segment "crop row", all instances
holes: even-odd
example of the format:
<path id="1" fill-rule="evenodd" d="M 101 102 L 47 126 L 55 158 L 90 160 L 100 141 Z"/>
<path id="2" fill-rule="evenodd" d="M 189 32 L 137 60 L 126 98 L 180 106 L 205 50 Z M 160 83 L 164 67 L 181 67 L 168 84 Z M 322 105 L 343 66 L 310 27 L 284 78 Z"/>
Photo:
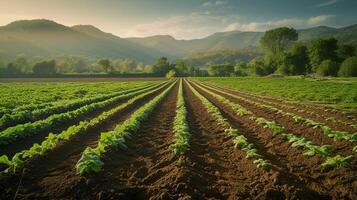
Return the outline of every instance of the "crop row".
<path id="1" fill-rule="evenodd" d="M 3 130 L 5 128 L 22 123 L 34 121 L 42 119 L 54 114 L 71 111 L 79 108 L 88 104 L 94 103 L 102 101 L 121 95 L 133 92 L 153 86 L 151 85 L 148 86 L 140 87 L 117 92 L 107 95 L 100 95 L 95 97 L 80 99 L 67 104 L 48 107 L 33 110 L 29 110 L 21 111 L 3 115 L 0 119 L 0 130 Z"/>
<path id="2" fill-rule="evenodd" d="M 219 90 L 219 93 L 220 92 L 229 96 L 239 99 L 248 103 L 253 104 L 258 107 L 268 109 L 272 111 L 287 117 L 288 117 L 295 121 L 293 122 L 305 124 L 313 128 L 318 128 L 322 130 L 324 134 L 331 138 L 332 138 L 336 141 L 337 140 L 345 140 L 351 142 L 357 142 L 357 133 L 353 133 L 353 134 L 347 132 L 334 130 L 326 125 L 326 124 L 314 121 L 315 120 L 308 119 L 293 113 L 286 112 L 270 105 L 267 105 L 252 101 L 250 101 L 242 97 L 226 92 Z M 206 85 L 206 87 L 212 89 L 218 92 L 218 90 L 212 87 Z"/>
<path id="3" fill-rule="evenodd" d="M 217 120 L 218 124 L 225 128 L 225 132 L 230 136 L 233 137 L 233 142 L 235 146 L 235 148 L 239 148 L 240 149 L 246 153 L 246 158 L 250 158 L 253 159 L 253 163 L 259 168 L 270 168 L 272 165 L 268 161 L 263 159 L 263 156 L 259 154 L 257 150 L 252 143 L 249 143 L 248 139 L 242 134 L 239 133 L 237 129 L 235 129 L 228 123 L 226 118 L 224 118 L 219 109 L 215 106 L 207 99 L 202 95 L 193 87 L 191 85 L 188 81 L 187 83 L 190 89 L 201 102 L 208 112 L 209 113 Z"/>
<path id="4" fill-rule="evenodd" d="M 261 125 L 265 128 L 270 129 L 274 137 L 280 133 L 284 138 L 286 140 L 291 143 L 291 147 L 298 148 L 305 148 L 307 151 L 302 154 L 305 156 L 312 156 L 318 154 L 325 158 L 325 162 L 321 166 L 325 167 L 346 166 L 352 162 L 354 156 L 343 157 L 339 155 L 332 157 L 332 145 L 325 145 L 319 146 L 315 144 L 307 139 L 301 136 L 297 136 L 286 131 L 285 127 L 279 124 L 274 121 L 270 121 L 264 118 L 256 116 L 254 113 L 244 108 L 240 105 L 229 100 L 224 97 L 205 88 L 197 84 L 194 84 L 198 87 L 205 92 L 209 94 L 221 102 L 229 106 L 235 111 L 237 115 L 242 116 L 246 116 L 250 118 L 248 119 L 254 120 L 257 124 Z M 216 89 L 212 88 L 210 89 L 217 91 Z M 211 87 L 205 86 L 209 88 Z"/>
<path id="5" fill-rule="evenodd" d="M 187 111 L 185 106 L 185 102 L 183 94 L 183 82 L 181 78 L 179 85 L 178 95 L 178 99 L 176 105 L 176 114 L 173 126 L 173 130 L 174 134 L 173 144 L 170 146 L 176 155 L 182 155 L 186 152 L 189 147 L 189 141 L 190 135 L 186 117 L 187 117 Z"/>
<path id="6" fill-rule="evenodd" d="M 309 111 L 305 109 L 302 109 L 298 107 L 285 104 L 279 104 L 269 101 L 268 101 L 261 97 L 260 96 L 244 92 L 238 91 L 241 93 L 245 95 L 246 96 L 248 96 L 256 101 L 258 101 L 262 102 L 267 105 L 267 104 L 271 106 L 278 105 L 283 108 L 293 110 L 298 113 L 306 113 L 311 115 L 320 116 L 317 114 L 313 111 Z M 335 118 L 331 116 L 332 117 L 325 118 L 325 120 L 330 121 L 334 123 L 338 123 L 343 125 L 352 127 L 353 128 L 357 128 L 357 124 L 345 121 L 343 121 L 339 119 L 335 119 Z M 237 91 L 230 89 L 226 89 L 229 90 L 237 92 Z M 326 109 L 323 111 L 327 111 L 330 109 Z M 283 102 L 287 102 L 288 101 L 282 100 Z M 322 124 L 321 122 L 320 124 Z"/>
<path id="7" fill-rule="evenodd" d="M 123 94 L 109 99 L 101 102 L 94 103 L 87 105 L 75 110 L 64 113 L 52 115 L 44 120 L 40 120 L 23 124 L 20 124 L 13 127 L 10 127 L 1 132 L 0 133 L 0 144 L 7 144 L 14 141 L 25 138 L 32 135 L 38 134 L 39 132 L 50 131 L 55 127 L 63 125 L 74 120 L 85 117 L 89 114 L 93 112 L 98 111 L 110 105 L 120 102 L 120 101 L 151 90 L 157 86 L 154 86 L 126 94 Z"/>
<path id="8" fill-rule="evenodd" d="M 136 87 L 140 87 L 147 84 L 147 82 L 131 82 L 126 84 L 122 82 L 117 83 L 111 82 L 96 82 L 92 83 L 88 82 L 84 83 L 67 83 L 63 82 L 59 83 L 28 83 L 0 83 L 0 93 L 2 94 L 0 98 L 0 107 L 1 108 L 0 114 L 9 114 L 13 112 L 13 110 L 23 110 L 22 106 L 44 104 L 57 104 L 75 100 L 83 98 L 88 98 L 103 94 L 108 94 L 119 90 L 128 89 Z"/>
<path id="9" fill-rule="evenodd" d="M 101 170 L 104 164 L 101 160 L 101 157 L 110 149 L 117 150 L 122 149 L 126 149 L 125 140 L 131 138 L 131 135 L 136 133 L 139 129 L 143 121 L 145 121 L 156 107 L 162 100 L 176 83 L 176 80 L 171 86 L 166 89 L 160 94 L 141 107 L 132 114 L 129 119 L 125 120 L 122 124 L 117 125 L 114 130 L 107 132 L 102 132 L 99 140 L 95 148 L 87 147 L 82 154 L 80 159 L 76 165 L 76 170 L 78 174 L 82 175 L 94 172 L 97 172 Z"/>
<path id="10" fill-rule="evenodd" d="M 81 121 L 78 125 L 74 125 L 56 135 L 52 133 L 49 134 L 46 139 L 39 144 L 36 143 L 30 148 L 17 153 L 10 159 L 5 155 L 0 157 L 0 164 L 4 164 L 8 166 L 7 171 L 15 172 L 17 168 L 21 167 L 26 161 L 36 156 L 44 155 L 47 152 L 53 149 L 61 142 L 70 140 L 74 136 L 87 131 L 88 130 L 99 126 L 125 108 L 133 104 L 144 97 L 154 93 L 158 91 L 167 86 L 171 82 L 169 82 L 159 87 L 133 97 L 126 102 L 108 111 L 102 113 L 98 116 L 88 121 Z"/>

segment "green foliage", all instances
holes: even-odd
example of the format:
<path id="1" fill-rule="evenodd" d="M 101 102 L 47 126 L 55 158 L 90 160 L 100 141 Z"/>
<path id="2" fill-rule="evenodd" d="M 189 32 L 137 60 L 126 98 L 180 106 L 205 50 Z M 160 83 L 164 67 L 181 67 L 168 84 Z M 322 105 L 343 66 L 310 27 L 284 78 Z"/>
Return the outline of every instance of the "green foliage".
<path id="1" fill-rule="evenodd" d="M 304 74 L 309 73 L 310 70 L 308 66 L 309 64 L 309 59 L 308 54 L 307 47 L 303 45 L 304 44 L 297 42 L 299 43 L 295 43 L 289 48 L 288 53 L 289 57 L 288 55 L 289 62 L 291 65 L 292 66 L 290 70 L 289 75 L 300 75 Z"/>
<path id="2" fill-rule="evenodd" d="M 166 76 L 164 75 L 169 72 L 173 67 L 172 66 L 168 61 L 166 57 L 162 57 L 157 60 L 156 61 L 152 66 L 152 73 L 162 76 Z"/>
<path id="3" fill-rule="evenodd" d="M 184 57 L 185 63 L 186 61 L 189 66 L 198 67 L 213 65 L 217 65 L 224 64 L 234 65 L 239 61 L 244 62 L 248 62 L 256 57 L 261 55 L 261 53 L 257 48 L 253 48 L 249 47 L 251 48 L 237 49 L 228 49 L 212 50 L 199 52 L 195 52 L 191 53 Z"/>
<path id="4" fill-rule="evenodd" d="M 50 116 L 57 113 L 61 113 L 71 111 L 90 104 L 104 101 L 115 97 L 133 92 L 153 86 L 151 85 L 147 85 L 149 86 L 139 87 L 132 89 L 125 90 L 104 95 L 98 95 L 94 97 L 88 98 L 84 98 L 73 101 L 67 104 L 60 104 L 58 105 L 45 107 L 41 109 L 28 110 L 16 112 L 16 111 L 11 114 L 4 114 L 0 119 L 0 130 L 17 124 L 25 123 L 26 122 L 39 120 Z"/>
<path id="5" fill-rule="evenodd" d="M 185 61 L 183 60 L 176 60 L 174 64 L 175 65 L 175 69 L 178 77 L 184 77 L 189 75 L 190 74 L 189 71 L 188 67 Z"/>
<path id="6" fill-rule="evenodd" d="M 83 152 L 81 158 L 76 165 L 76 170 L 78 174 L 83 175 L 90 173 L 97 172 L 102 168 L 103 164 L 100 158 L 108 149 L 112 149 L 116 150 L 121 149 L 126 149 L 125 138 L 130 138 L 130 135 L 137 132 L 140 127 L 141 123 L 147 119 L 154 109 L 158 104 L 166 95 L 174 85 L 174 83 L 166 89 L 160 94 L 141 107 L 132 114 L 129 119 L 125 120 L 123 123 L 116 126 L 113 131 L 102 133 L 96 148 L 87 150 Z M 133 101 L 129 101 L 128 103 L 133 103 Z"/>
<path id="7" fill-rule="evenodd" d="M 235 147 L 240 149 L 244 151 L 246 154 L 246 158 L 253 158 L 254 160 L 254 165 L 255 163 L 258 168 L 267 168 L 271 167 L 271 164 L 267 161 L 261 159 L 262 155 L 258 154 L 256 149 L 255 149 L 253 144 L 249 143 L 246 137 L 238 133 L 238 130 L 231 127 L 230 125 L 227 121 L 222 115 L 219 109 L 215 106 L 203 96 L 194 88 L 193 88 L 190 83 L 189 86 L 193 93 L 199 98 L 206 109 L 212 116 L 216 118 L 218 124 L 225 128 L 225 134 L 226 132 L 229 136 L 233 137 L 233 142 Z M 195 84 L 196 86 L 218 99 L 222 102 L 228 103 L 229 100 L 225 99 L 225 98 L 206 89 L 199 85 Z"/>
<path id="8" fill-rule="evenodd" d="M 6 155 L 1 156 L 0 159 L 0 164 L 3 164 L 8 166 L 9 167 L 5 170 L 9 172 L 15 173 L 18 168 L 23 164 L 23 160 L 20 159 L 20 154 L 16 153 L 10 161 Z"/>
<path id="9" fill-rule="evenodd" d="M 125 103 L 120 105 L 109 111 L 104 112 L 98 116 L 94 118 L 89 121 L 85 121 L 81 122 L 77 125 L 73 125 L 59 134 L 55 135 L 50 133 L 46 139 L 40 144 L 35 143 L 31 148 L 27 150 L 23 150 L 23 151 L 15 155 L 10 162 L 11 163 L 7 162 L 7 165 L 9 165 L 9 170 L 14 167 L 12 165 L 16 166 L 16 168 L 20 167 L 24 163 L 21 161 L 40 155 L 44 155 L 48 151 L 54 148 L 59 142 L 65 140 L 69 140 L 73 136 L 83 132 L 90 128 L 97 127 L 102 123 L 107 120 L 111 117 L 116 113 L 137 101 L 145 96 L 157 91 L 164 87 L 169 83 L 166 83 L 157 88 L 155 85 L 147 89 L 143 89 L 145 93 L 140 94 L 130 99 Z M 106 133 L 101 136 L 103 137 L 102 144 L 106 143 L 110 140 Z M 125 145 L 122 141 L 118 141 L 122 143 L 116 143 L 116 147 L 125 149 Z M 4 162 L 6 162 L 7 156 L 3 156 Z M 101 145 L 99 145 L 97 149 L 103 149 Z M 90 153 L 97 152 L 97 150 L 93 151 L 90 151 Z M 88 157 L 85 158 L 87 163 Z M 99 163 L 94 161 L 93 163 Z M 84 168 L 81 165 L 80 168 Z M 95 158 L 93 156 L 88 156 Z"/>
<path id="10" fill-rule="evenodd" d="M 103 68 L 105 72 L 109 73 L 113 71 L 114 69 L 112 65 L 110 60 L 108 59 L 102 59 L 98 60 L 98 65 L 99 65 Z"/>
<path id="11" fill-rule="evenodd" d="M 340 44 L 338 48 L 336 53 L 337 53 L 338 58 L 342 61 L 347 59 L 356 55 L 356 48 L 354 46 L 346 44 Z"/>
<path id="12" fill-rule="evenodd" d="M 172 78 L 177 77 L 177 74 L 175 70 L 173 69 L 172 69 L 165 75 L 167 79 L 168 78 Z"/>
<path id="13" fill-rule="evenodd" d="M 86 174 L 92 172 L 99 172 L 104 164 L 100 159 L 99 152 L 98 154 L 99 150 L 97 149 L 92 149 L 91 147 L 87 147 L 83 153 L 79 161 L 78 161 L 76 165 L 77 173 L 81 174 Z"/>
<path id="14" fill-rule="evenodd" d="M 81 107 L 75 110 L 53 115 L 45 119 L 27 123 L 23 124 L 19 124 L 13 127 L 10 127 L 1 132 L 0 133 L 0 144 L 8 144 L 21 138 L 25 138 L 32 135 L 38 134 L 39 132 L 50 131 L 54 126 L 58 126 L 64 123 L 72 121 L 72 120 L 82 118 L 93 112 L 101 109 L 109 105 L 112 105 L 123 100 L 151 90 L 153 88 L 143 88 L 145 89 L 140 88 L 132 90 L 127 91 L 106 100 L 92 103 Z"/>
<path id="15" fill-rule="evenodd" d="M 211 76 L 230 76 L 234 75 L 234 66 L 232 65 L 220 64 L 222 65 L 212 65 L 208 67 L 208 74 Z"/>
<path id="16" fill-rule="evenodd" d="M 273 136 L 280 134 L 289 142 L 290 142 L 292 147 L 297 148 L 304 148 L 308 150 L 302 154 L 305 156 L 312 156 L 318 154 L 325 158 L 329 158 L 332 153 L 332 145 L 324 145 L 320 146 L 316 145 L 312 142 L 305 138 L 301 136 L 297 136 L 293 134 L 287 133 L 284 127 L 274 121 L 270 121 L 264 118 L 257 117 L 252 113 L 248 111 L 251 120 L 254 120 L 258 124 L 264 125 L 264 128 L 269 128 L 272 132 Z M 236 98 L 240 99 L 244 101 L 248 101 L 261 108 L 266 108 L 283 115 L 290 117 L 297 122 L 302 122 L 307 124 L 315 128 L 321 128 L 325 134 L 329 135 L 335 139 L 343 139 L 348 141 L 353 142 L 357 141 L 357 133 L 353 134 L 349 134 L 345 132 L 333 131 L 322 123 L 318 123 L 312 120 L 308 119 L 289 113 L 287 113 L 272 106 L 266 105 L 245 99 L 245 98 L 222 91 L 220 92 Z M 236 130 L 230 128 L 225 130 L 231 136 L 235 137 L 234 141 L 235 147 L 245 149 L 247 152 L 247 157 L 258 156 L 259 158 L 259 154 L 256 155 L 256 151 L 251 144 L 248 143 L 247 139 L 243 136 L 239 136 Z M 204 89 L 202 86 L 201 89 L 210 94 L 221 101 L 221 102 L 231 106 L 233 108 L 234 103 L 230 102 L 224 98 L 218 98 L 221 96 Z M 205 86 L 213 90 L 218 91 L 218 90 L 212 87 Z"/>
<path id="17" fill-rule="evenodd" d="M 329 157 L 322 165 L 322 167 L 326 168 L 343 167 L 348 167 L 354 159 L 355 158 L 351 155 L 346 157 L 340 156 L 342 155 L 338 155 L 334 157 Z"/>
<path id="18" fill-rule="evenodd" d="M 174 136 L 173 143 L 170 147 L 174 152 L 177 155 L 182 155 L 186 152 L 189 147 L 189 141 L 190 135 L 186 117 L 187 115 L 187 111 L 186 111 L 184 99 L 183 94 L 183 89 L 182 80 L 181 78 L 180 82 L 178 94 L 178 99 L 176 105 L 176 114 L 173 127 Z"/>
<path id="19" fill-rule="evenodd" d="M 268 96 L 279 97 L 289 100 L 300 101 L 310 101 L 342 107 L 357 108 L 357 80 L 352 78 L 345 79 L 335 78 L 323 81 L 315 79 L 295 77 L 288 77 L 280 78 L 268 77 L 264 78 L 256 77 L 241 77 L 237 78 L 233 77 L 226 77 L 216 78 L 211 77 L 207 78 L 196 78 L 201 81 L 241 91 L 249 92 L 255 94 Z"/>
<path id="20" fill-rule="evenodd" d="M 317 74 L 321 76 L 337 76 L 337 73 L 339 69 L 339 65 L 335 61 L 329 60 L 323 60 L 320 65 L 315 68 Z"/>
<path id="21" fill-rule="evenodd" d="M 269 121 L 263 118 L 257 118 L 255 121 L 259 124 L 263 124 L 264 126 L 264 128 L 268 128 L 273 131 L 272 132 L 273 136 L 274 136 L 278 134 L 284 133 L 285 131 L 284 127 L 283 127 L 275 122 L 273 121 Z"/>
<path id="22" fill-rule="evenodd" d="M 353 56 L 355 57 L 350 57 L 343 61 L 343 62 L 338 72 L 338 75 L 344 77 L 357 77 L 357 56 Z"/>
<path id="23" fill-rule="evenodd" d="M 337 61 L 337 55 L 336 51 L 338 48 L 337 41 L 335 38 L 331 38 L 327 39 L 318 38 L 314 40 L 313 40 L 308 47 L 308 51 L 310 60 L 310 63 L 313 68 L 313 72 L 314 70 L 316 73 L 316 68 L 325 60 Z"/>
<path id="24" fill-rule="evenodd" d="M 271 30 L 266 31 L 264 35 L 260 40 L 260 43 L 267 53 L 275 55 L 286 51 L 292 42 L 297 40 L 298 38 L 298 34 L 296 30 L 292 28 L 282 27 Z"/>
<path id="25" fill-rule="evenodd" d="M 33 66 L 33 73 L 38 74 L 53 74 L 57 73 L 56 63 L 55 60 L 52 60 L 48 61 L 44 61 L 37 63 Z"/>

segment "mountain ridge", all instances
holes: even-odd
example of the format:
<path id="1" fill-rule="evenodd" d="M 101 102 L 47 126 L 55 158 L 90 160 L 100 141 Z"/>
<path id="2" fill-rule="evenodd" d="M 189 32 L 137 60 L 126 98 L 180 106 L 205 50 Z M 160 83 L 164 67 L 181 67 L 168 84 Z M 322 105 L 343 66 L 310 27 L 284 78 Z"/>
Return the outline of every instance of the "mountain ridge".
<path id="1" fill-rule="evenodd" d="M 252 46 L 259 46 L 259 41 L 265 32 L 251 32 L 240 31 L 218 32 L 200 39 L 186 40 L 180 40 L 176 39 L 170 35 L 156 35 L 142 38 L 138 37 L 122 38 L 110 33 L 105 32 L 98 28 L 92 25 L 77 25 L 69 27 L 47 19 L 37 19 L 35 20 L 21 20 L 12 22 L 4 26 L 0 26 L 0 54 L 8 56 L 14 56 L 21 53 L 32 56 L 80 55 L 96 59 L 103 57 L 114 58 L 131 58 L 148 64 L 154 62 L 157 57 L 165 56 L 171 59 L 181 58 L 188 54 L 203 51 L 215 51 L 223 49 L 244 48 Z M 299 40 L 306 41 L 319 37 L 335 37 L 343 43 L 348 43 L 357 45 L 357 24 L 346 26 L 347 27 L 337 28 L 322 26 L 298 30 L 299 36 Z"/>

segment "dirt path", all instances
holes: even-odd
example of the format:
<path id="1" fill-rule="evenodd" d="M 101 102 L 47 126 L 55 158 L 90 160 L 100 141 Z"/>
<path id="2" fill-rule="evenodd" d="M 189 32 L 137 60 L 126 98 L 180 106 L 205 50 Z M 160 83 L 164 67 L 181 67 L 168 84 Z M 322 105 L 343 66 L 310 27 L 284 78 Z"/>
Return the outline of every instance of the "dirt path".
<path id="1" fill-rule="evenodd" d="M 95 146 L 99 137 L 101 132 L 112 130 L 117 124 L 122 122 L 131 115 L 134 111 L 154 97 L 156 95 L 163 91 L 161 88 L 160 90 L 141 99 L 140 99 L 135 103 L 123 109 L 110 119 L 95 127 L 73 137 L 69 140 L 59 145 L 55 149 L 44 156 L 39 157 L 32 160 L 25 167 L 25 171 L 18 196 L 19 199 L 32 198 L 60 198 L 60 196 L 68 190 L 84 180 L 84 179 L 75 174 L 75 170 L 74 166 L 79 159 L 82 153 L 87 146 Z M 0 195 L 12 198 L 19 182 L 21 175 L 17 176 L 3 177 L 0 181 L 0 189 L 8 190 L 9 191 Z"/>
<path id="2" fill-rule="evenodd" d="M 357 198 L 356 194 L 357 190 L 355 188 L 357 181 L 355 178 L 357 175 L 356 169 L 352 167 L 357 163 L 355 161 L 351 168 L 343 168 L 326 171 L 322 170 L 319 166 L 323 161 L 321 157 L 317 156 L 307 158 L 302 155 L 303 151 L 290 147 L 290 144 L 284 140 L 282 136 L 273 137 L 270 131 L 257 124 L 248 117 L 238 117 L 230 107 L 222 103 L 198 88 L 196 88 L 199 92 L 205 96 L 218 107 L 231 124 L 236 128 L 244 130 L 241 131 L 249 140 L 254 143 L 258 150 L 263 153 L 263 155 L 271 161 L 279 172 L 276 178 L 278 182 L 291 184 L 294 185 L 298 184 L 305 187 L 305 191 L 310 190 L 315 197 L 322 198 L 335 198 L 339 199 L 344 198 L 349 198 L 353 199 Z M 337 177 L 339 179 L 345 181 L 336 181 Z"/>
<path id="3" fill-rule="evenodd" d="M 301 103 L 297 103 L 277 98 L 264 96 L 260 96 L 245 92 L 242 92 L 237 90 L 226 88 L 219 86 L 214 86 L 210 84 L 209 85 L 220 89 L 221 90 L 246 98 L 250 100 L 257 101 L 261 103 L 268 103 L 277 107 L 280 109 L 289 111 L 290 112 L 298 114 L 305 117 L 313 119 L 318 120 L 332 126 L 336 126 L 336 124 L 339 124 L 340 128 L 344 128 L 351 131 L 351 126 L 347 125 L 340 124 L 327 119 L 332 118 L 353 124 L 357 124 L 357 113 L 353 113 L 347 114 L 342 110 L 332 109 L 328 107 L 315 104 Z M 285 106 L 291 106 L 294 108 L 288 108 Z M 356 128 L 353 129 L 356 131 Z M 283 105 L 284 107 L 280 106 Z"/>

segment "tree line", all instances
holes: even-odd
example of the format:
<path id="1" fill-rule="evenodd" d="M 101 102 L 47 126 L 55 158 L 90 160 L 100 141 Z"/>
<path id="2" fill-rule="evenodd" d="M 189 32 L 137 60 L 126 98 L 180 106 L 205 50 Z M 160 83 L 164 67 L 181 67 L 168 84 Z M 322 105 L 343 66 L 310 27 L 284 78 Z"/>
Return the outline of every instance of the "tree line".
<path id="1" fill-rule="evenodd" d="M 348 44 L 341 44 L 334 38 L 317 38 L 311 41 L 303 43 L 298 41 L 298 34 L 296 30 L 292 28 L 283 27 L 267 31 L 260 41 L 260 44 L 264 52 L 264 56 L 255 58 L 249 62 L 238 62 L 234 65 L 228 64 L 212 65 L 207 68 L 210 76 L 241 76 L 254 75 L 263 76 L 271 74 L 292 75 L 303 75 L 314 74 L 320 76 L 330 76 L 353 77 L 357 77 L 357 60 L 356 47 Z"/>

